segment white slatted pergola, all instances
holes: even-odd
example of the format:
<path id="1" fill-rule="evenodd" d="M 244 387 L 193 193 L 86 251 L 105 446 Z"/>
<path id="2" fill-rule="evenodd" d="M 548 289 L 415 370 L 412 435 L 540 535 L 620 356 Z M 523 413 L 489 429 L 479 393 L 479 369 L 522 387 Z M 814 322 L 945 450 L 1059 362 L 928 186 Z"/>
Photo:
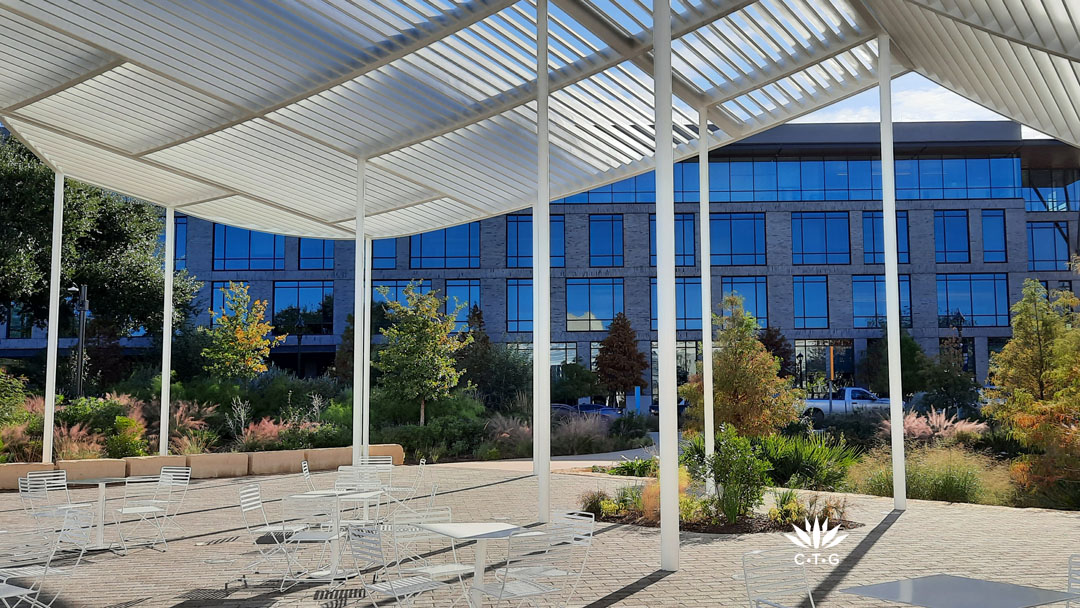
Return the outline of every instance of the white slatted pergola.
<path id="1" fill-rule="evenodd" d="M 646 0 L 520 0 L 0 0 L 0 121 L 57 173 L 54 237 L 60 235 L 65 175 L 164 206 L 169 236 L 175 211 L 217 222 L 285 235 L 356 240 L 356 310 L 362 318 L 370 298 L 370 239 L 410 235 L 532 207 L 542 221 L 550 200 L 657 169 L 658 280 L 663 569 L 678 567 L 674 326 L 674 234 L 671 163 L 747 137 L 877 85 L 882 86 L 882 157 L 892 158 L 889 79 L 911 70 L 1009 118 L 1072 144 L 1080 145 L 1080 7 L 1072 0 L 680 0 L 654 6 Z M 547 223 L 534 221 L 536 334 L 536 471 L 540 480 L 539 518 L 547 518 L 547 353 L 549 349 Z M 891 162 L 882 162 L 892 395 L 899 395 L 898 304 Z M 357 349 L 355 453 L 367 444 L 367 349 Z M 56 332 L 49 331 L 46 425 L 51 430 L 55 391 Z M 58 318 L 60 248 L 53 250 L 51 328 Z M 167 450 L 168 388 L 163 386 L 162 450 Z M 368 321 L 358 319 L 357 344 L 370 344 Z M 897 475 L 896 506 L 904 508 L 903 474 Z M 895 444 L 894 463 L 902 473 L 902 444 Z M 45 431 L 45 459 L 51 459 L 51 432 Z M 168 341 L 162 365 L 169 372 Z"/>

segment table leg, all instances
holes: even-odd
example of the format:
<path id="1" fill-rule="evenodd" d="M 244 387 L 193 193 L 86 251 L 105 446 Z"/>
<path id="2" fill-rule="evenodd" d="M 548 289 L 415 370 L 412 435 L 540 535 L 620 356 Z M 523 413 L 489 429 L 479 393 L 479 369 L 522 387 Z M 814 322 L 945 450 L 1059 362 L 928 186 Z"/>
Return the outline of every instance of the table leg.
<path id="1" fill-rule="evenodd" d="M 338 574 L 339 570 L 341 549 L 340 544 L 340 512 L 341 508 L 340 501 L 335 501 L 334 512 L 332 519 L 332 523 L 333 537 L 331 541 L 331 559 L 329 569 L 331 579 Z"/>
<path id="2" fill-rule="evenodd" d="M 470 590 L 469 599 L 469 604 L 475 608 L 481 607 L 483 602 L 483 597 L 481 592 L 474 587 L 483 583 L 486 566 L 486 559 L 487 539 L 477 539 L 475 546 L 475 561 L 473 577 L 473 589 Z"/>
<path id="3" fill-rule="evenodd" d="M 104 537 L 104 531 L 106 507 L 106 483 L 98 483 L 99 490 L 96 529 L 96 548 L 105 548 Z"/>

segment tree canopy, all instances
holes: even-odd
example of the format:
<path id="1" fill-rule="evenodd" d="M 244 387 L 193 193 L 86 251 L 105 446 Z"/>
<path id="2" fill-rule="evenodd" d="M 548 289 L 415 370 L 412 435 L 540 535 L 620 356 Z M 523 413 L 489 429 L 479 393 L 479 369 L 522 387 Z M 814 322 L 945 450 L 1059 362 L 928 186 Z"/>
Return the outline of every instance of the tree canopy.
<path id="1" fill-rule="evenodd" d="M 222 311 L 211 311 L 215 324 L 211 329 L 199 328 L 210 335 L 210 343 L 202 351 L 205 371 L 213 376 L 230 379 L 249 380 L 266 371 L 265 359 L 269 356 L 270 348 L 284 341 L 285 335 L 268 337 L 275 328 L 264 320 L 267 304 L 266 300 L 252 300 L 246 284 L 230 282 L 227 289 L 221 288 L 224 295 Z"/>
<path id="2" fill-rule="evenodd" d="M 643 387 L 647 386 L 643 373 L 648 367 L 648 362 L 644 354 L 638 349 L 636 333 L 624 313 L 619 312 L 609 326 L 609 335 L 602 340 L 596 360 L 597 376 L 602 385 L 612 394 L 627 394 L 638 386 Z"/>
<path id="3" fill-rule="evenodd" d="M 73 314 L 73 303 L 67 298 L 66 287 L 87 284 L 95 324 L 111 327 L 118 336 L 125 336 L 141 327 L 152 333 L 161 333 L 164 286 L 163 260 L 159 238 L 164 228 L 160 209 L 152 205 L 69 179 L 65 181 L 61 278 L 64 300 L 61 305 Z M 0 226 L 0 315 L 6 316 L 11 306 L 32 323 L 42 327 L 48 318 L 54 173 L 14 137 L 0 139 Z M 192 310 L 192 302 L 200 286 L 186 271 L 179 271 L 174 277 L 174 302 L 177 326 Z"/>

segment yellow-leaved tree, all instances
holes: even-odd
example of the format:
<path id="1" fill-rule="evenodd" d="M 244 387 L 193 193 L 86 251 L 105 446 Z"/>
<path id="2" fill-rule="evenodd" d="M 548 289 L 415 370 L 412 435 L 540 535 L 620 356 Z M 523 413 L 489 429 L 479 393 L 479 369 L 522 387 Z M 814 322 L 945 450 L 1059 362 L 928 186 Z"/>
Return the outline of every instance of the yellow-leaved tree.
<path id="1" fill-rule="evenodd" d="M 246 284 L 230 282 L 227 288 L 222 288 L 223 298 L 222 310 L 209 312 L 215 321 L 211 329 L 199 328 L 210 334 L 210 345 L 202 350 L 205 371 L 215 377 L 237 380 L 249 380 L 268 370 L 265 361 L 272 347 L 284 341 L 287 336 L 270 336 L 274 327 L 265 321 L 267 302 L 263 300 L 252 300 Z"/>

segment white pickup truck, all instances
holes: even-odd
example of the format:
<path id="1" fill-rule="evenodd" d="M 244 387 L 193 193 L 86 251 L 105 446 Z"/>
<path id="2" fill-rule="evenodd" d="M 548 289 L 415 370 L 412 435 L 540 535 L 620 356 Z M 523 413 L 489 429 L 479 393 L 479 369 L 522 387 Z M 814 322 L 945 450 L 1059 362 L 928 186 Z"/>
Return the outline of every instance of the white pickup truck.
<path id="1" fill-rule="evenodd" d="M 824 420 L 826 416 L 853 413 L 860 410 L 875 409 L 887 409 L 890 404 L 890 400 L 880 398 L 866 389 L 854 387 L 847 387 L 834 391 L 832 402 L 828 399 L 805 399 L 803 416 L 809 418 L 816 424 Z"/>

